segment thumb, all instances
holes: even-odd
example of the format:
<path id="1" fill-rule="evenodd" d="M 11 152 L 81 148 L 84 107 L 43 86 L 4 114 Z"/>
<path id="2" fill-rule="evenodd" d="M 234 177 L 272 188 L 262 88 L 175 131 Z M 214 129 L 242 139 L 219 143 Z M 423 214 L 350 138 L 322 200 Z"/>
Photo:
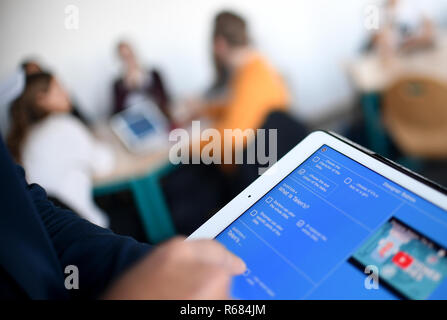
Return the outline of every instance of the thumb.
<path id="1" fill-rule="evenodd" d="M 226 249 L 223 245 L 216 241 L 212 240 L 195 240 L 190 242 L 193 246 L 196 257 L 200 260 L 206 263 L 214 264 L 225 268 L 230 274 L 235 275 L 243 273 L 246 269 L 246 266 L 243 260 L 232 253 Z"/>

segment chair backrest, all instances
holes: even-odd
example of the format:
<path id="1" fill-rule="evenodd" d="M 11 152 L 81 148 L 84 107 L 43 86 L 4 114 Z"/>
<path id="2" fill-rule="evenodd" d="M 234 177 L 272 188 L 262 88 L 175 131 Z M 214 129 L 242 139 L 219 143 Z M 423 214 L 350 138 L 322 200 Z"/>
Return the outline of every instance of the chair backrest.
<path id="1" fill-rule="evenodd" d="M 272 111 L 266 118 L 261 128 L 266 130 L 273 129 L 277 129 L 277 144 L 276 148 L 278 160 L 299 143 L 303 138 L 307 136 L 310 132 L 306 125 L 293 117 L 289 113 L 282 111 Z M 260 165 L 256 159 L 256 164 L 249 164 L 245 162 L 235 168 L 233 186 L 236 195 L 244 189 L 251 183 L 259 177 L 259 168 L 265 168 L 265 165 Z M 266 150 L 270 152 L 269 140 L 268 138 L 264 141 L 266 145 Z M 247 159 L 247 147 L 244 151 L 244 159 Z M 257 144 L 258 137 L 256 137 L 252 144 Z"/>
<path id="2" fill-rule="evenodd" d="M 401 150 L 408 155 L 426 158 L 447 158 L 447 84 L 436 80 L 418 76 L 407 76 L 394 83 L 386 92 L 384 96 L 383 113 L 383 121 L 392 138 Z"/>

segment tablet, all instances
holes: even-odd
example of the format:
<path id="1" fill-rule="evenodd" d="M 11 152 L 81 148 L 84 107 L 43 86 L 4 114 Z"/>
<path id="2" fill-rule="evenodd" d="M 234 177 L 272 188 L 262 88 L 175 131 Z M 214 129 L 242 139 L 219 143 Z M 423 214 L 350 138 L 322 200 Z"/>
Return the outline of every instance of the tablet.
<path id="1" fill-rule="evenodd" d="M 187 239 L 214 238 L 245 261 L 247 269 L 244 274 L 233 278 L 231 293 L 233 297 L 241 299 L 447 299 L 447 195 L 443 188 L 367 150 L 331 133 L 319 131 L 312 133 L 203 225 Z"/>
<path id="2" fill-rule="evenodd" d="M 168 141 L 167 134 L 167 121 L 159 111 L 158 113 L 158 107 L 148 100 L 142 101 L 113 116 L 111 120 L 111 127 L 115 133 L 129 150 L 136 153 L 141 153 L 161 150 L 159 149 L 165 147 Z"/>

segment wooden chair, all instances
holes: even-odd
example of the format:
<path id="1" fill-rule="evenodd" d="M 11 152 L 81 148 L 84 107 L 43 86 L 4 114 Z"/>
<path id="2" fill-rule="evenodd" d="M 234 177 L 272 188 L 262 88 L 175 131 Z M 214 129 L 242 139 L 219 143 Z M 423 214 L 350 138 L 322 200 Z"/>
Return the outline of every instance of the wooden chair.
<path id="1" fill-rule="evenodd" d="M 382 114 L 383 123 L 392 138 L 402 152 L 409 156 L 427 159 L 442 159 L 447 158 L 447 84 L 433 79 L 426 78 L 419 76 L 407 76 L 396 81 L 385 93 L 384 96 Z"/>

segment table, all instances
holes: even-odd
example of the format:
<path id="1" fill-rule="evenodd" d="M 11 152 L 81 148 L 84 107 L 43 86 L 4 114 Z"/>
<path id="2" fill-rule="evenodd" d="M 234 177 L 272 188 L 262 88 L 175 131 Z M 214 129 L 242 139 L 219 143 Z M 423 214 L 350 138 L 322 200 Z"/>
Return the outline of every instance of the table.
<path id="1" fill-rule="evenodd" d="M 98 139 L 111 147 L 115 154 L 116 161 L 115 168 L 110 172 L 105 175 L 94 176 L 93 181 L 96 188 L 140 177 L 156 170 L 162 167 L 168 163 L 169 147 L 167 144 L 166 148 L 153 153 L 143 154 L 137 154 L 130 152 L 113 132 L 107 124 L 103 123 L 98 125 L 94 129 L 94 134 Z"/>
<path id="2" fill-rule="evenodd" d="M 403 75 L 414 74 L 435 78 L 441 81 L 447 81 L 447 34 L 443 34 L 438 37 L 437 45 L 433 48 L 404 54 L 397 54 L 387 59 L 382 58 L 376 53 L 372 53 L 360 56 L 350 61 L 345 64 L 348 74 L 352 81 L 355 88 L 363 93 L 377 92 L 381 92 L 385 90 L 396 80 Z"/>
<path id="3" fill-rule="evenodd" d="M 169 144 L 166 144 L 166 148 L 154 153 L 142 154 L 135 154 L 130 152 L 113 132 L 107 124 L 100 124 L 94 128 L 94 134 L 99 140 L 108 144 L 113 150 L 115 154 L 116 160 L 115 168 L 108 174 L 101 176 L 96 176 L 93 178 L 94 186 L 93 194 L 97 196 L 128 190 L 132 193 L 141 218 L 143 227 L 148 238 L 153 243 L 157 243 L 165 240 L 175 235 L 175 229 L 159 183 L 159 179 L 175 167 L 168 162 L 169 148 Z"/>

